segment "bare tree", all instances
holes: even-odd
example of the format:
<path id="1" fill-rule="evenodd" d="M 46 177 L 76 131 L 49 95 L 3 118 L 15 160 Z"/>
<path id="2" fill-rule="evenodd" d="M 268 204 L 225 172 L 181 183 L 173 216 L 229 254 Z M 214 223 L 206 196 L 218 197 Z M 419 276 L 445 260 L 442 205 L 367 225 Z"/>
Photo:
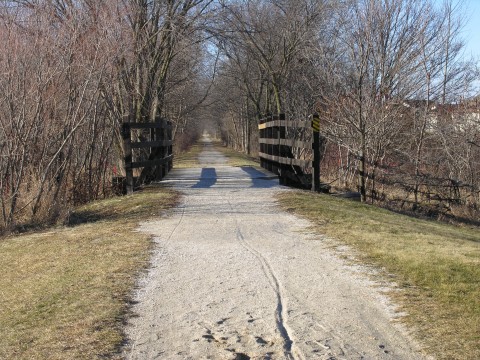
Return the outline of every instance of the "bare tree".
<path id="1" fill-rule="evenodd" d="M 83 200 L 96 197 L 105 189 L 100 186 L 108 160 L 110 141 L 99 143 L 97 134 L 105 132 L 104 113 L 99 94 L 100 85 L 108 69 L 107 44 L 108 40 L 102 32 L 99 22 L 105 13 L 101 7 L 86 3 L 46 2 L 17 1 L 1 5 L 0 32 L 5 44 L 0 63 L 1 72 L 0 87 L 4 90 L 0 96 L 0 127 L 5 140 L 1 147 L 2 192 L 1 197 L 4 228 L 18 220 L 36 219 L 40 221 L 55 218 L 73 201 L 76 193 L 83 193 L 81 182 L 71 181 L 88 173 L 89 183 L 83 187 L 89 189 Z M 98 149 L 103 156 L 99 156 L 92 149 Z M 93 126 L 93 133 L 84 131 Z"/>
<path id="2" fill-rule="evenodd" d="M 330 76 L 336 83 L 337 92 L 325 94 L 323 104 L 327 111 L 324 120 L 327 125 L 328 136 L 350 149 L 356 156 L 358 172 L 358 187 L 363 201 L 366 201 L 368 181 L 374 178 L 374 173 L 380 159 L 384 157 L 401 128 L 402 105 L 405 100 L 416 98 L 427 86 L 431 93 L 433 77 L 440 71 L 439 64 L 445 64 L 445 53 L 438 54 L 438 49 L 444 47 L 446 39 L 438 37 L 438 32 L 444 29 L 448 13 L 437 13 L 431 2 L 420 0 L 397 0 L 388 2 L 378 1 L 353 1 L 345 10 L 351 20 L 349 27 L 342 32 L 343 67 Z M 440 57 L 444 62 L 436 62 L 436 68 L 425 74 L 425 56 L 430 61 L 435 56 Z M 463 74 L 461 69 L 456 69 L 459 74 Z M 454 41 L 451 36 L 448 41 Z"/>
<path id="3" fill-rule="evenodd" d="M 224 1 L 223 6 L 223 27 L 233 30 L 222 32 L 222 42 L 227 53 L 238 65 L 241 55 L 243 61 L 246 56 L 257 63 L 266 76 L 260 80 L 266 81 L 265 91 L 266 105 L 265 112 L 270 112 L 274 111 L 278 113 L 285 111 L 284 107 L 285 95 L 284 88 L 288 77 L 303 47 L 307 45 L 311 35 L 317 26 L 323 7 L 323 1 L 267 1 L 263 2 L 245 1 Z"/>

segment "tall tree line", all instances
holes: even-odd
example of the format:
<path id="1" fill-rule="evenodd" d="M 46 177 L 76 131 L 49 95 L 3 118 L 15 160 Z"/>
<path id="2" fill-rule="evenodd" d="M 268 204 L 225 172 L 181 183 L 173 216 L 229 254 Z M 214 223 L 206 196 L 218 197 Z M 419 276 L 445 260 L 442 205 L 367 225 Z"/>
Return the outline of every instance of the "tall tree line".
<path id="1" fill-rule="evenodd" d="M 217 97 L 220 104 L 218 116 L 225 140 L 238 149 L 255 152 L 257 118 L 269 113 L 285 113 L 287 118 L 306 119 L 309 114 L 319 112 L 322 125 L 321 132 L 327 141 L 322 166 L 324 180 L 336 185 L 358 190 L 363 201 L 398 201 L 400 205 L 415 210 L 436 199 L 439 205 L 451 211 L 456 207 L 476 212 L 480 203 L 480 170 L 478 141 L 480 126 L 478 105 L 463 100 L 474 93 L 472 87 L 479 76 L 475 61 L 465 58 L 462 37 L 462 1 L 447 0 L 440 4 L 429 0 L 299 0 L 263 1 L 233 0 L 222 2 L 221 21 L 222 31 L 218 31 L 217 44 L 222 53 L 218 84 L 218 95 L 229 89 L 228 97 Z"/>
<path id="2" fill-rule="evenodd" d="M 201 101 L 203 88 L 194 85 L 205 83 L 202 43 L 205 36 L 204 29 L 211 17 L 212 0 L 120 0 L 116 1 L 66 0 L 17 0 L 0 3 L 0 150 L 0 231 L 25 223 L 53 221 L 68 214 L 70 206 L 110 194 L 112 176 L 121 175 L 123 153 L 120 130 L 122 122 L 152 122 L 164 117 L 171 118 L 180 139 L 195 136 L 196 125 L 187 127 L 186 118 Z"/>
<path id="3" fill-rule="evenodd" d="M 258 152 L 257 120 L 266 114 L 284 113 L 291 119 L 305 119 L 313 112 L 319 112 L 326 141 L 322 171 L 325 180 L 339 186 L 358 189 L 364 201 L 398 200 L 415 209 L 434 198 L 440 198 L 447 207 L 466 206 L 476 211 L 479 203 L 479 118 L 474 116 L 475 102 L 459 102 L 478 75 L 473 63 L 463 57 L 459 2 L 447 0 L 440 6 L 430 0 L 74 0 L 15 0 L 0 3 L 0 139 L 0 184 L 1 230 L 23 223 L 51 221 L 66 216 L 71 205 L 109 195 L 112 177 L 122 175 L 123 151 L 120 130 L 122 122 L 154 122 L 166 117 L 174 122 L 175 145 L 186 148 L 200 132 L 205 121 L 216 119 L 223 140 L 231 146 L 251 154 Z M 309 133 L 290 131 L 290 137 L 308 137 Z"/>

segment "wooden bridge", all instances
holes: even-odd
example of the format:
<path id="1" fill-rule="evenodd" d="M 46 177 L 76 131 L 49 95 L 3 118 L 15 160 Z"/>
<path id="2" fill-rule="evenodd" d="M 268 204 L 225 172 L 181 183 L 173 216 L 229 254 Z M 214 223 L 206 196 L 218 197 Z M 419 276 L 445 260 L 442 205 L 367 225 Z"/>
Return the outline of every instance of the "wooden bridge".
<path id="1" fill-rule="evenodd" d="M 319 133 L 319 115 L 313 114 L 308 121 L 299 121 L 287 120 L 283 114 L 264 117 L 258 124 L 260 149 L 259 155 L 261 167 L 278 175 L 280 184 L 307 189 L 314 191 L 328 191 L 328 186 L 320 184 L 320 168 L 322 139 Z M 173 152 L 172 123 L 164 118 L 154 123 L 123 123 L 122 129 L 125 157 L 125 169 L 126 177 L 122 179 L 125 193 L 131 194 L 139 185 L 153 181 L 161 181 L 173 167 Z M 143 168 L 139 176 L 134 176 L 135 168 Z"/>

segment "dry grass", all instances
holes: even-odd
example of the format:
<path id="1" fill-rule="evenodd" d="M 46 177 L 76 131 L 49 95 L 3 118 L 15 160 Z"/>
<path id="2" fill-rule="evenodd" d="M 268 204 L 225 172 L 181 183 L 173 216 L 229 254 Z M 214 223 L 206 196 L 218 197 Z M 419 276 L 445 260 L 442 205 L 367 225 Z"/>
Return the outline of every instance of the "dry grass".
<path id="1" fill-rule="evenodd" d="M 227 158 L 227 165 L 232 166 L 238 167 L 245 166 L 259 166 L 259 160 L 224 146 L 219 140 L 214 140 L 212 143 L 214 149 L 224 154 Z M 180 168 L 203 167 L 199 162 L 198 156 L 203 149 L 204 144 L 197 142 L 189 148 L 189 150 L 180 154 L 175 156 L 174 163 L 174 168 Z"/>
<path id="2" fill-rule="evenodd" d="M 233 149 L 224 146 L 219 142 L 214 143 L 215 149 L 221 152 L 226 156 L 228 160 L 227 165 L 232 166 L 238 167 L 245 166 L 259 166 L 260 164 L 258 159 L 254 158 L 243 153 L 241 153 Z"/>
<path id="3" fill-rule="evenodd" d="M 203 149 L 203 144 L 199 143 L 195 143 L 195 144 L 191 146 L 188 150 L 178 155 L 175 155 L 174 162 L 174 168 L 178 169 L 179 168 L 183 168 L 200 167 L 200 164 L 198 160 L 198 156 Z"/>
<path id="4" fill-rule="evenodd" d="M 394 295 L 408 315 L 405 320 L 417 329 L 416 335 L 426 346 L 426 350 L 440 359 L 480 359 L 480 232 L 478 228 L 458 227 L 437 222 L 420 220 L 401 215 L 382 209 L 326 195 L 316 194 L 309 192 L 292 191 L 280 196 L 279 201 L 284 208 L 307 218 L 316 224 L 318 231 L 343 243 L 348 243 L 360 252 L 362 260 L 384 269 L 404 290 Z"/>
<path id="5" fill-rule="evenodd" d="M 115 356 L 124 339 L 122 328 L 136 276 L 148 263 L 151 240 L 148 236 L 134 231 L 139 221 L 158 215 L 175 204 L 179 196 L 171 191 L 152 187 L 131 196 L 98 201 L 79 208 L 72 216 L 72 225 L 38 233 L 9 237 L 0 241 L 0 262 L 2 266 L 2 275 L 0 279 L 0 359 L 96 359 Z"/>

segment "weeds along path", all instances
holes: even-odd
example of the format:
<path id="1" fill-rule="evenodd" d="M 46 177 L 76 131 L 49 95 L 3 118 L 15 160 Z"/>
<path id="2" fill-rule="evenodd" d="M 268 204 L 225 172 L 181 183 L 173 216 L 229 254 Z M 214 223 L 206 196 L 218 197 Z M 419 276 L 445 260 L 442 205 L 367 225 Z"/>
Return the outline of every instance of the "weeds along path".
<path id="1" fill-rule="evenodd" d="M 230 167 L 222 154 L 213 148 L 208 137 L 203 137 L 204 148 L 199 157 L 201 168 L 180 169 L 171 171 L 164 183 L 184 193 L 184 199 L 174 216 L 144 223 L 140 230 L 154 235 L 156 243 L 151 269 L 142 280 L 127 330 L 129 342 L 124 354 L 131 359 L 422 359 L 404 329 L 395 323 L 394 309 L 361 268 L 348 265 L 330 250 L 327 239 L 308 233 L 310 223 L 278 209 L 273 199 L 277 192 L 290 190 L 279 186 L 275 176 L 251 167 Z"/>

